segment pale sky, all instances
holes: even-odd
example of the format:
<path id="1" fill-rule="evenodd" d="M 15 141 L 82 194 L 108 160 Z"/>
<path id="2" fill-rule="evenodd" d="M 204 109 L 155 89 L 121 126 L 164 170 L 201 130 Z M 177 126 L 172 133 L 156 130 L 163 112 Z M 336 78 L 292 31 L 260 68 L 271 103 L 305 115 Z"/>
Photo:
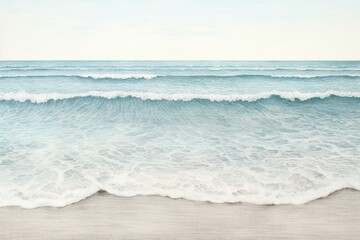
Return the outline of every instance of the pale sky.
<path id="1" fill-rule="evenodd" d="M 191 0 L 39 0 L 0 0 L 0 60 L 54 60 L 59 59 L 100 60 L 104 59 L 125 60 L 241 60 L 360 60 L 360 0 Z"/>

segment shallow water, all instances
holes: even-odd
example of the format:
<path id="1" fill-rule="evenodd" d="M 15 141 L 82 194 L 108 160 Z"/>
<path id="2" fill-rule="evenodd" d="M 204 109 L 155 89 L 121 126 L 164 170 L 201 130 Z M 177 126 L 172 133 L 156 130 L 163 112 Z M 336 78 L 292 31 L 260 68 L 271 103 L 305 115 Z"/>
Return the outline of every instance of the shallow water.
<path id="1" fill-rule="evenodd" d="M 0 63 L 0 206 L 17 205 L 25 207 L 49 206 L 63 206 L 80 200 L 100 190 L 121 196 L 146 195 L 161 195 L 213 202 L 247 202 L 262 204 L 304 203 L 323 196 L 342 188 L 360 189 L 360 62 L 154 62 L 150 61 L 132 62 L 59 62 L 4 62 Z"/>

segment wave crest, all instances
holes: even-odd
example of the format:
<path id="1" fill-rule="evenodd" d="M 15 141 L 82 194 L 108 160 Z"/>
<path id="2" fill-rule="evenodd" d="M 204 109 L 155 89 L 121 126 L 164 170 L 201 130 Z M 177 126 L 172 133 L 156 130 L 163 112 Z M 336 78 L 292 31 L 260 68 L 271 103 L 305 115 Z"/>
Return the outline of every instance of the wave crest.
<path id="1" fill-rule="evenodd" d="M 137 79 L 151 79 L 159 76 L 155 74 L 145 74 L 141 73 L 127 74 L 113 74 L 107 73 L 109 74 L 81 74 L 77 76 L 81 77 L 97 79 Z"/>
<path id="2" fill-rule="evenodd" d="M 67 77 L 74 78 L 80 78 L 101 79 L 115 79 L 113 80 L 120 79 L 124 79 L 122 80 L 129 79 L 152 79 L 160 76 L 157 76 L 159 75 L 148 73 L 122 73 L 124 74 L 116 73 L 102 73 L 104 74 L 99 73 L 96 73 L 92 74 L 76 74 L 70 75 L 72 74 L 66 75 L 58 75 L 54 74 L 46 75 L 20 75 L 4 76 L 0 76 L 0 80 L 2 78 L 50 78 L 48 77 L 55 78 L 63 78 Z"/>
<path id="3" fill-rule="evenodd" d="M 356 74 L 338 75 L 312 75 L 308 76 L 286 75 L 277 74 L 273 75 L 261 74 L 235 74 L 223 75 L 159 75 L 151 73 L 90 73 L 88 74 L 80 74 L 58 75 L 54 74 L 46 75 L 18 75 L 0 76 L 0 79 L 25 78 L 66 78 L 95 79 L 121 80 L 140 79 L 145 79 L 147 80 L 160 78 L 183 79 L 181 78 L 194 79 L 204 78 L 211 79 L 217 78 L 226 79 L 230 79 L 239 78 L 237 79 L 248 78 L 253 79 L 260 78 L 288 80 L 295 80 L 330 79 L 335 79 L 339 78 L 346 79 L 359 79 L 360 75 Z"/>
<path id="4" fill-rule="evenodd" d="M 226 94 L 211 94 L 179 93 L 170 94 L 168 93 L 142 92 L 105 91 L 107 92 L 99 91 L 89 91 L 91 92 L 75 93 L 38 93 L 16 92 L 0 93 L 0 101 L 13 101 L 24 102 L 29 101 L 33 103 L 42 103 L 50 101 L 55 101 L 75 98 L 92 97 L 96 97 L 108 99 L 133 97 L 143 100 L 157 100 L 180 101 L 189 101 L 197 99 L 202 100 L 208 100 L 214 102 L 220 102 L 224 101 L 231 102 L 239 101 L 252 102 L 263 99 L 267 99 L 276 96 L 288 100 L 293 101 L 297 100 L 304 101 L 316 98 L 324 99 L 332 96 L 353 98 L 360 98 L 360 92 L 331 91 L 321 92 L 299 92 L 295 91 L 289 92 L 276 91 L 255 93 L 248 94 L 242 93 Z"/>

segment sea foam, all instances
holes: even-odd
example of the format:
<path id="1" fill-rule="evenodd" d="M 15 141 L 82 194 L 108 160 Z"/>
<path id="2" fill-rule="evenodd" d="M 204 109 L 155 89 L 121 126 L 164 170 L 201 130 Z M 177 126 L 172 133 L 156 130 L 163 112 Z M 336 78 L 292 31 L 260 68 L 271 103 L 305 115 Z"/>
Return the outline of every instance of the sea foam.
<path id="1" fill-rule="evenodd" d="M 142 100 L 158 100 L 181 101 L 189 101 L 197 99 L 204 100 L 208 100 L 214 102 L 226 101 L 230 102 L 239 101 L 251 102 L 263 99 L 267 99 L 273 96 L 277 96 L 283 99 L 293 101 L 297 100 L 304 101 L 316 98 L 322 99 L 327 98 L 332 96 L 353 98 L 360 98 L 360 92 L 327 91 L 325 92 L 277 92 L 277 91 L 248 94 L 212 94 L 176 93 L 172 94 L 148 92 L 134 92 L 112 91 L 103 92 L 99 91 L 89 91 L 91 92 L 75 93 L 38 93 L 16 92 L 0 93 L 0 101 L 17 101 L 22 102 L 29 101 L 35 103 L 42 103 L 53 100 L 54 101 L 76 98 L 91 97 L 96 97 L 110 99 L 131 97 L 138 98 Z"/>

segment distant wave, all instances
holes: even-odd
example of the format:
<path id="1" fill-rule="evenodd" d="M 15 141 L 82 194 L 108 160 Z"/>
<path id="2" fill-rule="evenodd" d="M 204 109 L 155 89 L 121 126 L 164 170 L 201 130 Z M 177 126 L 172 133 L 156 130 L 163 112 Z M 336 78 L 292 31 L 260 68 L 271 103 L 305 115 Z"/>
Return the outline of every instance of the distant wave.
<path id="1" fill-rule="evenodd" d="M 155 74 L 139 73 L 133 73 L 125 74 L 111 73 L 101 74 L 95 73 L 93 74 L 89 74 L 63 75 L 55 75 L 57 74 L 51 75 L 26 75 L 6 76 L 0 76 L 0 78 L 50 78 L 48 77 L 57 78 L 62 78 L 67 77 L 80 78 L 89 79 L 87 78 L 94 79 L 151 79 L 159 76 Z"/>
<path id="2" fill-rule="evenodd" d="M 86 78 L 101 79 L 139 79 L 143 78 L 144 79 L 151 79 L 156 77 L 159 75 L 153 74 L 136 73 L 130 74 L 112 74 L 108 73 L 110 74 L 88 74 L 74 75 L 77 76 Z"/>
<path id="3" fill-rule="evenodd" d="M 267 99 L 276 96 L 288 100 L 293 101 L 297 100 L 304 101 L 316 98 L 324 99 L 332 96 L 352 98 L 360 98 L 360 92 L 329 91 L 323 92 L 303 92 L 291 91 L 293 92 L 276 91 L 256 93 L 246 94 L 213 94 L 179 93 L 170 94 L 168 93 L 140 92 L 107 91 L 88 91 L 90 92 L 76 93 L 38 93 L 16 92 L 0 93 L 0 101 L 15 101 L 24 102 L 29 101 L 33 103 L 42 103 L 50 101 L 55 101 L 75 98 L 96 97 L 110 99 L 131 97 L 138 98 L 142 100 L 157 100 L 180 101 L 189 101 L 198 99 L 201 100 L 208 100 L 214 102 L 228 101 L 229 102 L 239 101 L 252 102 L 263 99 Z"/>
<path id="4" fill-rule="evenodd" d="M 78 66 L 80 67 L 72 66 L 61 67 L 29 66 L 20 66 L 16 67 L 12 66 L 0 66 L 0 72 L 5 72 L 18 71 L 22 72 L 31 71 L 85 71 L 108 70 L 133 70 L 137 71 L 146 70 L 167 70 L 186 71 L 190 70 L 199 71 L 199 70 L 206 71 L 267 71 L 297 71 L 301 72 L 316 71 L 342 72 L 351 71 L 360 71 L 360 67 L 347 67 L 343 68 L 335 67 L 334 68 L 328 67 L 260 67 L 250 67 L 228 66 Z"/>
<path id="5" fill-rule="evenodd" d="M 0 79 L 19 78 L 63 78 L 67 77 L 71 78 L 88 79 L 99 79 L 120 80 L 143 79 L 147 80 L 157 78 L 163 78 L 180 79 L 185 78 L 189 79 L 206 78 L 210 79 L 215 78 L 222 78 L 226 79 L 231 78 L 270 78 L 287 80 L 316 79 L 333 79 L 335 78 L 356 79 L 360 78 L 360 75 L 353 74 L 343 75 L 322 75 L 302 76 L 280 75 L 253 74 L 247 74 L 225 75 L 160 75 L 149 73 L 130 73 L 126 74 L 108 73 L 103 74 L 97 73 L 91 73 L 89 74 L 61 75 L 27 75 L 5 76 L 0 76 Z"/>
<path id="6" fill-rule="evenodd" d="M 98 79 L 151 79 L 157 77 L 158 77 L 158 75 L 152 74 L 140 73 L 122 74 L 115 74 L 111 73 L 105 74 L 97 74 L 93 73 L 95 74 L 85 74 L 75 75 L 75 77 L 87 78 Z"/>

